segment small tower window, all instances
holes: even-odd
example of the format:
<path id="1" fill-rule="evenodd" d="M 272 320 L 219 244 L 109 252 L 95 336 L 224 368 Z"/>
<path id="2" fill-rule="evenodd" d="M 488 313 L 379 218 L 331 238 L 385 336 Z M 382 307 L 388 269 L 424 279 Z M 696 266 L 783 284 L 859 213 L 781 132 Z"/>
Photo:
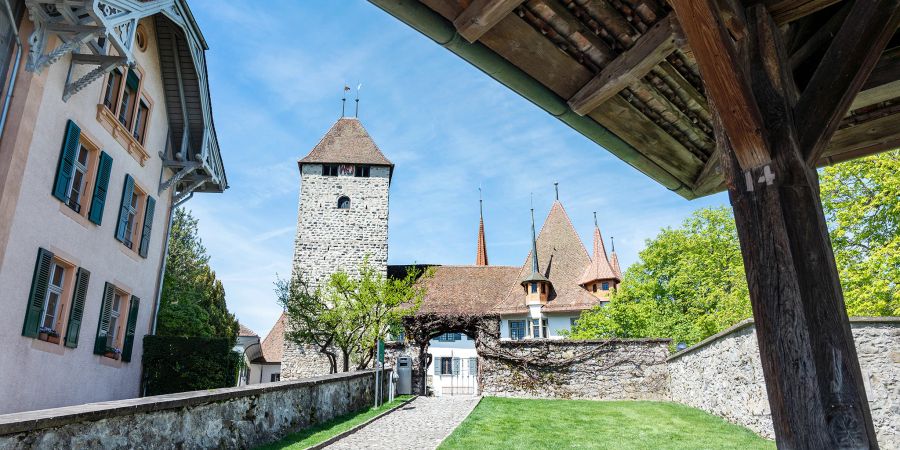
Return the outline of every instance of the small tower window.
<path id="1" fill-rule="evenodd" d="M 349 197 L 345 196 L 341 196 L 338 200 L 337 207 L 340 209 L 349 209 L 350 207 L 351 202 Z"/>
<path id="2" fill-rule="evenodd" d="M 541 292 L 542 294 L 546 294 L 546 284 L 541 283 Z"/>
<path id="3" fill-rule="evenodd" d="M 322 175 L 325 176 L 337 176 L 338 174 L 338 166 L 336 165 L 323 165 L 322 168 Z"/>
<path id="4" fill-rule="evenodd" d="M 356 165 L 355 168 L 355 177 L 370 177 L 370 166 L 364 165 Z"/>
<path id="5" fill-rule="evenodd" d="M 531 293 L 536 293 L 537 291 L 537 284 L 536 282 L 532 282 L 531 285 Z"/>
<path id="6" fill-rule="evenodd" d="M 592 285 L 592 292 L 597 292 L 597 285 L 598 284 L 594 283 Z"/>
<path id="7" fill-rule="evenodd" d="M 602 290 L 606 291 L 609 290 L 609 283 L 607 282 L 603 282 L 601 286 Z"/>

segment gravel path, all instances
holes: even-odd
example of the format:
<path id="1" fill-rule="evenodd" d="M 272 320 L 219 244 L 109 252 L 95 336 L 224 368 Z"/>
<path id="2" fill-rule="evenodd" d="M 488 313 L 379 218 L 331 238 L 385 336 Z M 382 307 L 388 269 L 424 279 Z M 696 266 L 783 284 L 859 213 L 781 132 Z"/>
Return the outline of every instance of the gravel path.
<path id="1" fill-rule="evenodd" d="M 388 449 L 392 450 L 405 449 L 435 449 L 469 414 L 479 401 L 478 397 L 445 396 L 447 397 L 419 397 L 401 408 L 379 419 L 353 434 L 325 448 L 328 449 Z"/>

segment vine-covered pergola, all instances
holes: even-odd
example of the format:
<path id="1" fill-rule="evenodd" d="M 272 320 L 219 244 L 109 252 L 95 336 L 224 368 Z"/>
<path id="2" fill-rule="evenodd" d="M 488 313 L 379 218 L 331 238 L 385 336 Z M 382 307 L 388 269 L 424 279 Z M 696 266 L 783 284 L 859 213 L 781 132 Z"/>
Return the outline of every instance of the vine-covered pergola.
<path id="1" fill-rule="evenodd" d="M 646 175 L 689 200 L 727 189 L 737 222 L 776 437 L 780 448 L 874 448 L 878 447 L 820 200 L 816 167 L 900 147 L 900 39 L 894 35 L 900 21 L 899 0 L 373 0 L 369 1 L 474 65 Z"/>

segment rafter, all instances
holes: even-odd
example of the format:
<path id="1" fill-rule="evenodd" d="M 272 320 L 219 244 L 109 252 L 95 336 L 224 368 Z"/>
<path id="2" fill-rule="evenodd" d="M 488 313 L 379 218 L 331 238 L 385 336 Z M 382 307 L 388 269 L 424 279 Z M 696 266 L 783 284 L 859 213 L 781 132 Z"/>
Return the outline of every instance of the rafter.
<path id="1" fill-rule="evenodd" d="M 815 165 L 853 101 L 878 61 L 885 47 L 900 23 L 900 0 L 873 0 L 869 1 L 856 1 L 831 43 L 802 94 L 794 110 L 794 114 L 798 119 L 798 137 L 800 148 L 810 165 Z"/>
<path id="2" fill-rule="evenodd" d="M 517 7 L 525 1 L 523 0 L 474 0 L 453 22 L 459 34 L 471 43 L 475 42 L 485 33 L 510 13 Z"/>
<path id="3" fill-rule="evenodd" d="M 580 115 L 586 115 L 630 85 L 640 80 L 668 56 L 678 48 L 678 23 L 673 14 L 669 14 L 666 18 L 658 22 L 648 31 L 638 39 L 635 45 L 618 56 L 597 75 L 582 87 L 568 102 L 573 111 Z"/>
<path id="4" fill-rule="evenodd" d="M 723 125 L 727 131 L 741 168 L 747 170 L 767 164 L 770 160 L 764 135 L 760 111 L 750 87 L 749 80 L 735 48 L 731 35 L 723 23 L 717 7 L 712 0 L 669 0 L 676 13 L 682 28 L 692 49 L 705 83 L 707 95 L 717 104 L 723 106 L 719 109 Z"/>

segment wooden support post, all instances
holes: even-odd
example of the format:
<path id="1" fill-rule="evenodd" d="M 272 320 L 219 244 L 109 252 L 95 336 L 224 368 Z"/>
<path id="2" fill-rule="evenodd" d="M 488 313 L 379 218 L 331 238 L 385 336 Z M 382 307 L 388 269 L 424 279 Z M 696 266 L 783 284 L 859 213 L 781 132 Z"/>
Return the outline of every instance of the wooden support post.
<path id="1" fill-rule="evenodd" d="M 672 13 L 655 25 L 639 38 L 634 46 L 621 54 L 569 99 L 568 103 L 572 110 L 580 115 L 586 115 L 630 85 L 638 81 L 646 75 L 677 48 L 676 38 L 679 34 L 677 21 Z"/>
<path id="2" fill-rule="evenodd" d="M 781 35 L 766 9 L 758 4 L 747 10 L 748 33 L 745 52 L 749 60 L 748 73 L 766 133 L 766 150 L 773 157 L 770 164 L 748 170 L 742 167 L 723 116 L 713 113 L 722 166 L 734 212 L 745 265 L 761 358 L 778 447 L 785 449 L 872 449 L 878 446 L 820 199 L 817 172 L 807 162 L 799 142 L 794 121 L 789 62 L 781 43 Z M 712 97 L 713 106 L 718 107 L 729 98 Z"/>

